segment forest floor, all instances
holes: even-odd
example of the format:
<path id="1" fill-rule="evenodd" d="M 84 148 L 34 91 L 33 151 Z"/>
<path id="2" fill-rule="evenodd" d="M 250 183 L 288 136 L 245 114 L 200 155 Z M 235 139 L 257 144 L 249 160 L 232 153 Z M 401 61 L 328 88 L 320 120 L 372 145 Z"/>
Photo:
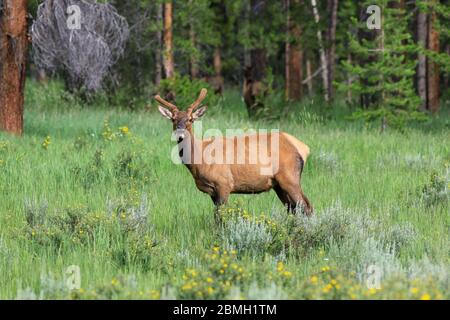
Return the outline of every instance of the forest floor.
<path id="1" fill-rule="evenodd" d="M 410 128 L 402 132 L 391 130 L 381 134 L 377 128 L 347 121 L 334 121 L 303 109 L 282 120 L 252 122 L 247 119 L 242 101 L 236 93 L 227 94 L 219 107 L 211 106 L 203 119 L 204 128 L 278 128 L 295 136 L 311 146 L 311 154 L 302 177 L 303 189 L 316 209 L 313 218 L 288 215 L 273 191 L 258 195 L 232 195 L 228 206 L 221 209 L 222 225 L 215 223 L 213 205 L 209 197 L 197 190 L 190 174 L 183 166 L 172 163 L 171 123 L 152 110 L 130 112 L 105 106 L 83 107 L 69 97 L 62 95 L 59 86 L 51 84 L 45 89 L 29 81 L 26 97 L 25 134 L 22 139 L 0 134 L 0 298 L 121 299 L 197 298 L 384 299 L 450 299 L 450 137 L 448 123 L 438 126 L 432 120 L 424 127 Z"/>

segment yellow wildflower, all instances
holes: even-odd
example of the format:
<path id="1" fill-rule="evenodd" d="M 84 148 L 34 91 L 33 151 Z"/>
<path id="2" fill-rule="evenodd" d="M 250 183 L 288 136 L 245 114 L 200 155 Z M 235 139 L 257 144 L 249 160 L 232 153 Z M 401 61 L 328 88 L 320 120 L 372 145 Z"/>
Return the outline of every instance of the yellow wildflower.
<path id="1" fill-rule="evenodd" d="M 123 135 L 124 133 L 125 135 L 129 133 L 129 128 L 126 126 L 122 126 L 124 127 L 120 127 L 119 129 Z"/>
<path id="2" fill-rule="evenodd" d="M 430 300 L 431 298 L 432 297 L 428 294 L 423 294 L 420 299 L 423 300 Z"/>
<path id="3" fill-rule="evenodd" d="M 192 288 L 191 284 L 187 283 L 188 284 L 184 284 L 181 289 L 184 291 L 187 291 L 192 289 Z"/>
<path id="4" fill-rule="evenodd" d="M 410 292 L 413 294 L 417 294 L 419 290 L 417 289 L 419 288 L 414 287 L 410 289 Z"/>

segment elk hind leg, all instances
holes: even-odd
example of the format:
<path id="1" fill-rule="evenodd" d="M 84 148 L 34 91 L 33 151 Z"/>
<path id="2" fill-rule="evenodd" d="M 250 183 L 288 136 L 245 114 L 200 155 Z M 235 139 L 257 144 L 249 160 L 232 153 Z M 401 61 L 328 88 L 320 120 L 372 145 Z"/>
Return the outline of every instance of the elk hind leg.
<path id="1" fill-rule="evenodd" d="M 277 192 L 284 194 L 284 198 L 287 200 L 283 203 L 287 204 L 288 208 L 287 208 L 289 213 L 296 213 L 299 209 L 303 209 L 303 212 L 308 216 L 312 214 L 312 208 L 308 199 L 304 194 L 299 184 L 288 180 L 285 182 L 280 182 L 278 187 L 282 190 Z"/>

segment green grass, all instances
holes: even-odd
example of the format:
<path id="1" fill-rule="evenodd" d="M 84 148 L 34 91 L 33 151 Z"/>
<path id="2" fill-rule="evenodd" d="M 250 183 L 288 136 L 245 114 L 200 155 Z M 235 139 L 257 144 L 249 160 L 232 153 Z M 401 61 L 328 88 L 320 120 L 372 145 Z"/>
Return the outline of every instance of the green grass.
<path id="1" fill-rule="evenodd" d="M 153 110 L 129 112 L 108 107 L 108 102 L 102 100 L 95 106 L 83 106 L 74 99 L 63 95 L 59 85 L 51 83 L 45 88 L 29 82 L 26 95 L 25 134 L 20 138 L 0 134 L 0 298 L 16 298 L 21 289 L 29 288 L 38 295 L 43 286 L 42 275 L 50 274 L 60 282 L 68 265 L 80 266 L 83 292 L 114 298 L 159 297 L 163 288 L 168 286 L 181 293 L 185 269 L 210 270 L 208 262 L 202 258 L 213 246 L 222 246 L 219 229 L 214 220 L 214 207 L 209 197 L 196 189 L 194 182 L 186 168 L 173 164 L 169 157 L 174 144 L 170 140 L 171 124 Z M 419 128 L 411 128 L 402 133 L 393 130 L 380 135 L 378 129 L 344 121 L 331 121 L 309 105 L 291 109 L 288 117 L 279 120 L 252 122 L 247 119 L 242 101 L 236 93 L 229 93 L 219 106 L 211 106 L 203 121 L 205 128 L 278 128 L 299 138 L 309 145 L 312 152 L 302 178 L 302 187 L 314 206 L 317 216 L 339 203 L 342 208 L 347 208 L 354 219 L 366 213 L 382 226 L 376 230 L 387 230 L 396 225 L 411 225 L 416 234 L 394 254 L 405 268 L 427 257 L 434 265 L 448 266 L 450 262 L 450 220 L 448 195 L 431 206 L 424 202 L 421 191 L 434 172 L 443 175 L 450 160 L 450 131 L 436 119 Z M 151 258 L 144 263 L 137 261 L 119 263 L 110 253 L 120 245 L 112 234 L 121 230 L 106 219 L 87 227 L 92 229 L 92 237 L 80 244 L 71 242 L 74 235 L 64 234 L 61 246 L 41 244 L 34 240 L 27 226 L 24 202 L 28 199 L 48 202 L 48 215 L 59 216 L 70 207 L 85 207 L 84 212 L 105 214 L 108 200 L 138 202 L 143 194 L 148 196 L 149 220 L 157 245 L 149 250 Z M 326 239 L 313 249 L 289 248 L 284 258 L 274 258 L 270 252 L 238 255 L 237 262 L 250 272 L 248 283 L 254 282 L 265 288 L 266 273 L 277 270 L 276 261 L 284 259 L 284 267 L 293 274 L 275 281 L 290 298 L 315 297 L 315 293 L 307 297 L 304 285 L 326 265 L 337 271 L 336 279 L 344 278 L 355 285 L 360 281 L 351 275 L 361 266 L 344 260 L 341 256 L 346 249 L 342 242 L 337 248 Z M 273 191 L 259 195 L 233 195 L 230 200 L 251 213 L 271 215 L 284 209 Z M 416 294 L 410 293 L 410 280 L 400 280 L 402 289 L 391 293 L 381 290 L 370 298 L 413 298 L 429 294 L 433 297 L 449 297 L 449 280 L 421 286 Z M 108 141 L 103 135 L 105 119 L 112 132 L 120 133 L 120 127 L 127 126 L 131 134 Z M 243 297 L 251 297 L 244 285 L 237 281 L 230 285 L 241 288 Z M 131 275 L 136 278 L 136 288 L 121 280 Z M 50 143 L 46 148 L 42 145 L 48 135 Z"/>

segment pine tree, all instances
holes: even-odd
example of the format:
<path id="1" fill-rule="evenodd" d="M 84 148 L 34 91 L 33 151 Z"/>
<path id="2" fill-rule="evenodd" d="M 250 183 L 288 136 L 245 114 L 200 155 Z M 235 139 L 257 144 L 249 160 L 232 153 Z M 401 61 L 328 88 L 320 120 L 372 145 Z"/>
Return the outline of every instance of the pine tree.
<path id="1" fill-rule="evenodd" d="M 408 20 L 406 12 L 402 6 L 396 5 L 401 1 L 393 1 L 383 0 L 377 2 L 381 9 L 381 30 L 367 30 L 366 20 L 362 21 L 353 21 L 358 27 L 360 33 L 376 32 L 376 37 L 368 37 L 375 40 L 357 39 L 354 35 L 350 35 L 350 49 L 355 59 L 355 64 L 343 62 L 344 68 L 356 78 L 351 84 L 342 84 L 339 89 L 350 90 L 356 95 L 366 95 L 370 97 L 367 107 L 354 113 L 354 118 L 362 118 L 368 121 L 381 120 L 382 131 L 387 126 L 400 128 L 407 122 L 424 119 L 425 115 L 418 111 L 420 100 L 415 92 L 414 83 L 415 68 L 417 63 L 416 59 L 411 59 L 410 56 L 416 53 L 417 47 L 413 41 L 407 25 Z M 371 1 L 364 1 L 363 9 L 369 7 Z"/>

